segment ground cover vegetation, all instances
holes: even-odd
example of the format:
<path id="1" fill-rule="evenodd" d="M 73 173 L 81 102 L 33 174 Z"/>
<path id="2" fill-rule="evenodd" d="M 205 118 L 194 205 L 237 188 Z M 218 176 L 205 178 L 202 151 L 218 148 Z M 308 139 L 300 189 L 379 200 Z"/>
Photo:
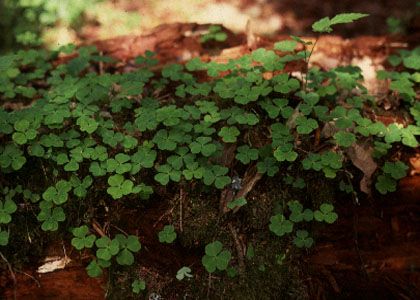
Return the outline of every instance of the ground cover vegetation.
<path id="1" fill-rule="evenodd" d="M 286 64 L 293 61 L 303 61 L 308 65 L 313 45 L 294 35 L 289 40 L 278 42 L 271 51 L 262 48 L 224 64 L 193 59 L 185 64 L 168 64 L 158 72 L 152 71 L 158 62 L 151 51 L 136 59 L 136 70 L 126 73 L 113 73 L 114 59 L 100 55 L 94 47 L 76 48 L 70 44 L 56 51 L 24 50 L 0 57 L 0 102 L 16 104 L 20 109 L 0 109 L 0 184 L 2 193 L 0 199 L 0 251 L 10 258 L 18 247 L 30 248 L 36 236 L 58 236 L 70 242 L 75 249 L 89 254 L 90 260 L 86 265 L 87 273 L 94 278 L 113 266 L 131 266 L 142 254 L 142 244 L 137 236 L 115 228 L 103 232 L 92 227 L 93 222 L 108 222 L 117 206 L 143 209 L 166 191 L 176 194 L 181 189 L 188 192 L 205 218 L 205 202 L 218 204 L 222 193 L 232 193 L 234 198 L 218 210 L 214 228 L 205 230 L 205 237 L 200 240 L 197 232 L 189 231 L 201 244 L 203 268 L 209 275 L 232 278 L 241 277 L 250 267 L 261 272 L 283 265 L 291 244 L 296 249 L 312 247 L 316 242 L 311 229 L 314 223 L 333 225 L 340 217 L 335 211 L 333 197 L 312 201 L 304 194 L 311 178 L 323 176 L 330 186 L 335 186 L 357 199 L 360 190 L 357 180 L 360 176 L 348 153 L 355 145 L 366 144 L 373 147 L 372 158 L 380 167 L 372 180 L 373 193 L 385 194 L 396 190 L 398 180 L 407 175 L 408 166 L 392 154 L 401 149 L 409 150 L 418 147 L 417 137 L 420 133 L 420 104 L 416 98 L 419 76 L 420 48 L 400 51 L 389 57 L 390 68 L 377 74 L 380 79 L 389 81 L 390 92 L 397 97 L 412 122 L 406 126 L 396 123 L 386 125 L 365 115 L 366 108 L 377 110 L 374 96 L 368 94 L 359 68 L 351 66 L 338 67 L 327 71 L 312 67 L 299 79 L 283 71 Z M 230 227 L 230 220 L 245 217 L 252 200 L 240 195 L 243 177 L 252 167 L 269 182 L 290 187 L 291 194 L 286 200 L 274 197 L 271 201 L 266 222 L 262 218 L 257 238 L 247 244 L 245 258 L 238 250 L 236 239 L 216 228 Z M 166 244 L 180 243 L 187 247 L 186 237 L 189 224 L 177 214 L 171 224 L 166 224 L 155 238 Z M 359 13 L 347 13 L 321 19 L 313 24 L 313 32 L 328 33 L 338 24 L 348 23 L 367 16 Z M 174 276 L 179 280 L 190 280 L 198 266 L 182 266 Z M 147 281 L 138 277 L 131 280 L 132 293 L 138 294 L 147 289 Z M 23 235 L 18 233 L 22 219 L 29 220 L 36 228 Z M 224 39 L 218 27 L 214 27 L 202 41 Z M 78 53 L 63 64 L 55 64 L 57 57 Z M 271 245 L 270 255 L 258 258 L 267 242 Z M 225 160 L 227 151 L 234 151 L 232 163 Z"/>

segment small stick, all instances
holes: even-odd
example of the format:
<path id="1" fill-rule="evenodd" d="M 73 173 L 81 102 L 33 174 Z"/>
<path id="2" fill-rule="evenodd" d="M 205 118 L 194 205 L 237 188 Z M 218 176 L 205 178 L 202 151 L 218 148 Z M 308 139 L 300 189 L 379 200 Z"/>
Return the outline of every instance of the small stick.
<path id="1" fill-rule="evenodd" d="M 207 299 L 209 299 L 211 286 L 211 282 L 212 276 L 211 278 L 211 273 L 209 273 L 208 280 L 208 284 L 207 295 Z"/>
<path id="2" fill-rule="evenodd" d="M 119 231 L 125 235 L 128 236 L 129 234 L 120 228 L 118 226 L 114 225 L 111 224 L 111 226 Z"/>
<path id="3" fill-rule="evenodd" d="M 95 231 L 102 237 L 103 237 L 107 236 L 105 234 L 99 225 L 96 221 L 95 219 L 92 223 L 92 226 Z"/>
<path id="4" fill-rule="evenodd" d="M 229 222 L 228 227 L 231 233 L 235 243 L 236 249 L 238 255 L 239 273 L 242 274 L 244 273 L 245 267 L 244 259 L 243 248 L 237 234 L 235 229 L 231 222 L 230 224 Z"/>
<path id="5" fill-rule="evenodd" d="M 154 228 L 160 223 L 160 221 L 168 215 L 172 213 L 174 209 L 174 207 L 172 207 L 172 208 L 165 211 L 158 219 L 153 225 L 153 229 Z"/>
<path id="6" fill-rule="evenodd" d="M 180 217 L 179 223 L 180 229 L 181 234 L 183 231 L 183 202 L 184 194 L 182 186 L 180 189 L 180 194 L 179 199 L 180 205 L 179 209 L 180 209 L 179 213 Z"/>
<path id="7" fill-rule="evenodd" d="M 98 71 L 99 75 L 103 75 L 104 71 L 104 65 L 103 61 L 100 61 L 98 65 L 99 69 Z M 103 56 L 103 51 L 100 51 L 99 54 L 101 56 Z"/>
<path id="8" fill-rule="evenodd" d="M 17 270 L 15 270 L 15 272 L 20 273 L 32 279 L 36 284 L 40 289 L 41 285 L 40 282 L 33 276 L 25 272 Z"/>
<path id="9" fill-rule="evenodd" d="M 4 253 L 0 252 L 0 256 L 4 261 L 6 264 L 8 268 L 12 278 L 14 289 L 13 291 L 14 299 L 17 299 L 16 294 L 16 290 L 17 282 L 15 274 L 11 265 L 7 259 L 3 254 Z"/>

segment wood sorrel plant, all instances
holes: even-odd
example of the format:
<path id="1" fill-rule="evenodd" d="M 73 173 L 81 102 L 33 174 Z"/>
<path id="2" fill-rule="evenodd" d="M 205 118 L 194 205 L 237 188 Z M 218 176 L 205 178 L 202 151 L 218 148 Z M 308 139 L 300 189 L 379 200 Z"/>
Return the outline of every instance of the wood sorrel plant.
<path id="1" fill-rule="evenodd" d="M 416 100 L 415 85 L 419 83 L 418 73 L 419 49 L 403 51 L 389 58 L 393 66 L 403 65 L 408 71 L 402 73 L 382 71 L 378 76 L 391 80 L 390 89 L 399 95 L 415 122 L 405 127 L 395 123 L 388 125 L 372 120 L 364 115 L 363 106 L 376 106 L 363 86 L 361 71 L 356 67 L 338 67 L 325 72 L 315 68 L 309 69 L 303 83 L 283 71 L 289 61 L 302 60 L 308 63 L 314 45 L 292 36 L 292 40 L 277 42 L 272 50 L 258 49 L 249 54 L 223 64 L 192 59 L 184 65 L 172 64 L 165 66 L 159 75 L 149 69 L 158 63 L 151 52 L 136 59 L 139 69 L 123 74 L 97 73 L 95 67 L 98 62 L 112 63 L 112 59 L 99 55 L 93 47 L 79 48 L 77 56 L 66 63 L 54 67 L 52 63 L 60 53 L 73 53 L 73 47 L 67 45 L 56 52 L 28 50 L 0 57 L 0 102 L 25 103 L 24 109 L 9 111 L 0 107 L 0 162 L 2 195 L 0 199 L 0 246 L 6 248 L 13 233 L 9 228 L 16 214 L 29 205 L 35 213 L 42 231 L 56 231 L 61 227 L 70 226 L 73 236 L 71 243 L 77 250 L 92 249 L 92 259 L 86 270 L 90 276 L 98 276 L 115 261 L 121 265 L 133 265 L 135 254 L 142 249 L 138 237 L 119 233 L 112 237 L 113 232 L 101 233 L 88 226 L 95 217 L 95 210 L 87 218 L 71 219 L 74 224 L 68 224 L 68 209 L 78 201 L 94 207 L 106 204 L 110 210 L 115 201 L 148 199 L 157 187 L 185 186 L 192 183 L 218 190 L 230 189 L 233 176 L 252 166 L 260 173 L 269 177 L 280 176 L 280 170 L 318 171 L 328 179 L 346 178 L 346 167 L 352 163 L 346 152 L 359 141 L 370 142 L 374 148 L 374 159 L 383 165 L 374 187 L 382 194 L 395 190 L 397 181 L 406 175 L 407 167 L 402 161 L 383 162 L 389 152 L 396 147 L 416 148 L 418 144 L 416 136 L 420 134 L 420 105 Z M 280 212 L 272 215 L 268 229 L 278 238 L 297 230 L 293 243 L 298 247 L 310 247 L 315 242 L 307 230 L 298 229 L 301 224 L 314 221 L 332 224 L 339 218 L 330 202 L 304 209 L 300 201 L 292 201 Z M 203 264 L 207 272 L 225 271 L 232 261 L 232 255 L 219 240 L 206 246 Z M 330 32 L 335 24 L 351 22 L 367 15 L 351 13 L 323 19 L 313 24 L 314 32 Z M 157 236 L 162 243 L 173 243 L 177 236 L 174 225 L 167 225 Z M 248 205 L 244 196 L 225 204 L 230 212 Z M 317 133 L 327 125 L 335 132 L 322 138 L 323 147 L 316 146 Z M 234 145 L 234 162 L 227 166 L 222 162 L 226 150 Z M 283 176 L 289 183 L 301 188 L 305 186 L 304 180 L 297 181 Z M 202 83 L 195 75 L 197 71 L 206 73 L 209 79 Z M 175 90 L 171 97 L 161 100 L 158 93 Z M 343 190 L 354 191 L 353 187 L 339 183 Z M 295 52 L 298 43 L 304 44 L 305 50 Z M 262 75 L 273 71 L 273 78 L 267 79 Z M 143 289 L 136 284 L 133 289 Z M 344 103 L 337 104 L 339 97 Z"/>

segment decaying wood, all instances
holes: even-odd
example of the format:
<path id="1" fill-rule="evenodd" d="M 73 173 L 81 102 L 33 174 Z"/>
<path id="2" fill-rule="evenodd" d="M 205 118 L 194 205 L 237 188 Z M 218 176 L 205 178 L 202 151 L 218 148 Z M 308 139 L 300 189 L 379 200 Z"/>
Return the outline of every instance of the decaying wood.
<path id="1" fill-rule="evenodd" d="M 204 52 L 200 39 L 201 34 L 206 32 L 211 24 L 181 23 L 175 23 L 171 24 L 164 24 L 156 27 L 146 34 L 139 36 L 125 36 L 93 42 L 99 50 L 121 61 L 127 61 L 145 53 L 147 50 L 156 52 L 160 61 L 165 62 L 169 61 L 176 62 L 182 62 L 203 54 Z M 243 38 L 235 35 L 225 27 L 223 30 L 228 34 L 227 45 L 233 45 L 242 42 Z"/>
<path id="2" fill-rule="evenodd" d="M 252 190 L 258 181 L 262 178 L 263 174 L 257 172 L 257 168 L 255 164 L 249 168 L 248 168 L 242 180 L 242 187 L 236 194 L 231 192 L 232 193 L 222 193 L 221 201 L 221 206 L 223 213 L 228 212 L 227 204 L 235 199 L 242 197 L 246 197 Z M 232 211 L 235 213 L 240 209 L 237 207 Z"/>
<path id="3" fill-rule="evenodd" d="M 237 254 L 239 269 L 239 274 L 242 276 L 245 270 L 244 248 L 244 246 L 240 239 L 239 238 L 235 228 L 232 224 L 233 223 L 228 223 L 228 227 L 234 241 Z"/>

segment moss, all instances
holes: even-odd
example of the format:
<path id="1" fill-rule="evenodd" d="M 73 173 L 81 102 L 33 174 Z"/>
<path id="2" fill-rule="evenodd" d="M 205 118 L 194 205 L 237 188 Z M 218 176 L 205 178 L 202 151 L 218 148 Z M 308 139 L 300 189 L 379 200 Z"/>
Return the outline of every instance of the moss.
<path id="1" fill-rule="evenodd" d="M 265 235 L 256 238 L 255 243 L 255 256 L 250 259 L 246 259 L 246 269 L 244 275 L 231 278 L 227 276 L 226 272 L 214 274 L 210 281 L 207 274 L 203 274 L 202 278 L 195 282 L 196 286 L 192 287 L 189 292 L 193 299 L 241 299 L 245 300 L 276 299 L 308 299 L 304 284 L 299 277 L 299 268 L 291 264 L 291 260 L 287 259 L 280 262 L 279 257 L 286 252 L 286 247 L 287 241 L 273 238 L 272 236 Z M 207 284 L 211 283 L 210 288 Z"/>
<path id="2" fill-rule="evenodd" d="M 188 248 L 202 246 L 213 241 L 216 236 L 220 234 L 220 225 L 218 202 L 219 196 L 217 195 L 207 194 L 200 191 L 191 191 L 185 199 L 183 199 L 182 232 L 179 233 L 179 240 L 182 246 Z M 175 199 L 170 205 L 174 207 L 172 216 L 174 224 L 180 224 L 179 203 L 180 199 Z"/>
<path id="3" fill-rule="evenodd" d="M 246 224 L 250 229 L 259 230 L 266 230 L 270 219 L 278 205 L 283 205 L 292 199 L 288 189 L 279 184 L 275 185 L 274 182 L 267 182 L 265 186 L 258 188 L 247 197 L 248 201 L 247 205 L 241 208 L 241 212 L 244 216 L 244 220 L 243 224 Z"/>
<path id="4" fill-rule="evenodd" d="M 336 188 L 337 185 L 334 184 L 334 180 L 328 179 L 322 176 L 314 174 L 314 176 L 311 176 L 306 180 L 307 184 L 307 194 L 309 199 L 311 203 L 314 208 L 318 208 L 321 204 L 326 202 L 330 203 L 334 203 Z"/>

